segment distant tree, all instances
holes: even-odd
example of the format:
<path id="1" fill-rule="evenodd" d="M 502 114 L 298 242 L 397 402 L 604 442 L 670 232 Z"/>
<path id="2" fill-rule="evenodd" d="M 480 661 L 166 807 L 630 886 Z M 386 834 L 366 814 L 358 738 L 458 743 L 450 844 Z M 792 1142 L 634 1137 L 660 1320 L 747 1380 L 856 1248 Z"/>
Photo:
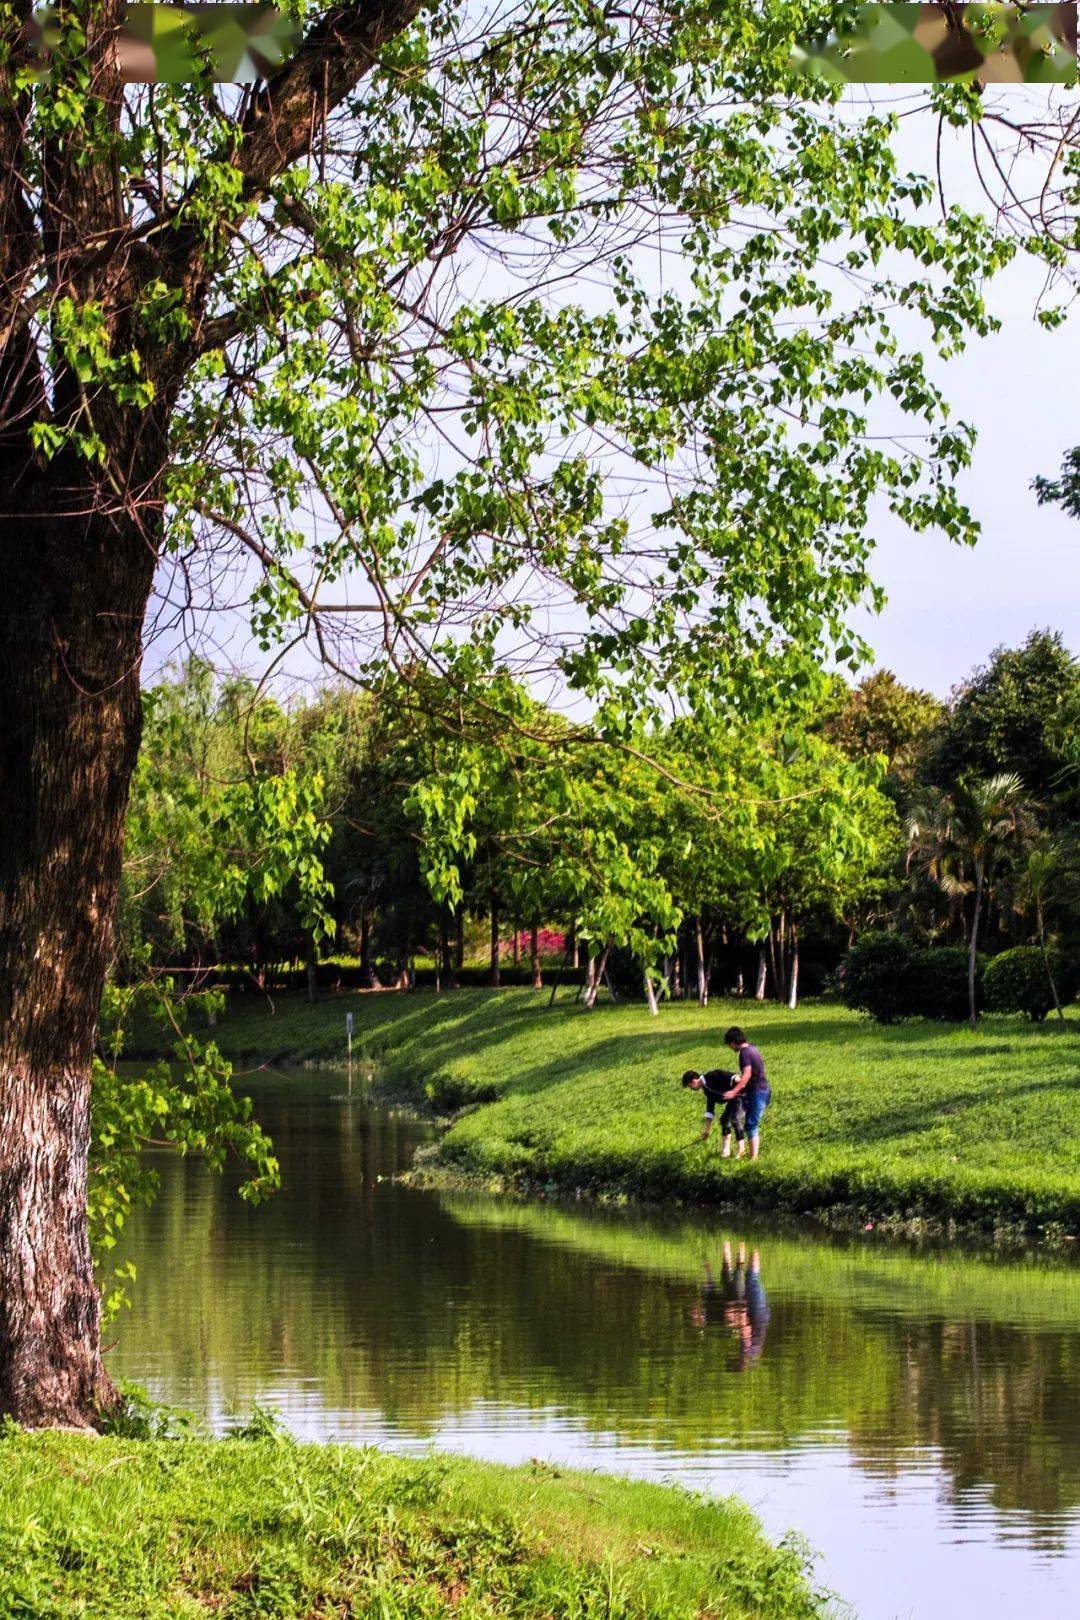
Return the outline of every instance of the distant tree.
<path id="1" fill-rule="evenodd" d="M 1080 695 L 1080 665 L 1066 647 L 1060 633 L 1035 629 L 1020 648 L 998 648 L 987 665 L 976 669 L 953 694 L 949 715 L 927 767 L 927 779 L 943 789 L 964 775 L 987 777 L 1008 773 L 1021 776 L 1031 794 L 1048 805 L 1062 788 L 1071 759 L 1066 739 L 1062 733 L 1061 720 Z"/>
<path id="2" fill-rule="evenodd" d="M 852 689 L 845 688 L 841 704 L 827 719 L 824 729 L 827 737 L 853 759 L 879 755 L 885 759 L 889 775 L 899 787 L 909 786 L 932 738 L 946 717 L 945 705 L 929 693 L 902 683 L 891 671 L 884 669 L 876 671 Z"/>
<path id="3" fill-rule="evenodd" d="M 1054 1005 L 1060 1019 L 1065 1020 L 1047 941 L 1047 914 L 1067 900 L 1075 889 L 1076 867 L 1069 850 L 1059 841 L 1045 837 L 1035 843 L 1028 852 L 1025 863 L 1019 870 L 1014 888 L 1014 906 L 1021 915 L 1034 915 L 1037 942 L 1042 956 Z"/>
<path id="4" fill-rule="evenodd" d="M 933 881 L 947 894 L 965 904 L 968 895 L 973 896 L 970 922 L 967 930 L 969 1011 L 972 1028 L 977 1024 L 976 965 L 981 913 L 1003 862 L 1011 854 L 1019 855 L 1034 835 L 1033 808 L 1023 781 L 1015 774 L 999 774 L 988 778 L 966 777 L 957 785 L 951 794 L 931 794 L 911 807 L 908 818 L 909 860 L 925 866 Z"/>

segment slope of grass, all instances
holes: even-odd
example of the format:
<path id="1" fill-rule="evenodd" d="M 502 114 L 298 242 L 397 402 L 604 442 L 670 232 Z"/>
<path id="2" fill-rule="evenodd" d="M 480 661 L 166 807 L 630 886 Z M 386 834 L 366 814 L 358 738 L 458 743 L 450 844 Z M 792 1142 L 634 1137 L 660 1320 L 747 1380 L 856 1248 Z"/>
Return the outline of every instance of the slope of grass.
<path id="1" fill-rule="evenodd" d="M 767 1543 L 748 1508 L 667 1488 L 540 1467 L 511 1469 L 438 1457 L 412 1461 L 347 1447 L 297 1445 L 279 1440 L 98 1439 L 7 1431 L 0 1439 L 0 1616 L 51 1620 L 82 1614 L 118 1620 L 163 1620 L 212 1614 L 232 1620 L 369 1617 L 387 1620 L 608 1617 L 612 1620 L 807 1620 L 824 1612 L 824 1602 L 810 1590 L 801 1553 Z"/>
<path id="2" fill-rule="evenodd" d="M 1034 1026 L 1020 1019 L 987 1018 L 978 1030 L 919 1022 L 882 1030 L 831 1004 L 808 1004 L 795 1013 L 769 1004 L 670 1005 L 655 1020 L 639 1005 L 602 1006 L 588 1014 L 568 995 L 549 1010 L 546 994 L 509 990 L 340 996 L 312 1007 L 297 999 L 280 1001 L 273 1013 L 251 999 L 230 1007 L 219 1030 L 221 1048 L 236 1057 L 332 1059 L 344 1056 L 344 1012 L 355 1014 L 354 1050 L 380 1058 L 384 1075 L 397 1093 L 448 1110 L 475 1103 L 442 1138 L 435 1162 L 444 1169 L 491 1182 L 651 1199 L 730 1202 L 744 1207 L 818 1213 L 839 1209 L 869 1220 L 950 1220 L 985 1229 L 1080 1230 L 1080 1019 Z M 702 1103 L 677 1083 L 683 1068 L 726 1065 L 723 1031 L 730 1022 L 744 1023 L 766 1056 L 775 1093 L 763 1127 L 763 1157 L 757 1165 L 720 1160 L 716 1144 L 690 1145 L 700 1125 Z"/>

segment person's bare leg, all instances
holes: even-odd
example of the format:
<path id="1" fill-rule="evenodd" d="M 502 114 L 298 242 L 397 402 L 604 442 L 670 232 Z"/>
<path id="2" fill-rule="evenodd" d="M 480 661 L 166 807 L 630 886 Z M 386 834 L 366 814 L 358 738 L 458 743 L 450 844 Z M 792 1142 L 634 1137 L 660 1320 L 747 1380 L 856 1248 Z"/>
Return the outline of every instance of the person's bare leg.
<path id="1" fill-rule="evenodd" d="M 746 1148 L 745 1139 L 740 1137 L 737 1144 L 737 1158 L 740 1159 L 744 1158 Z"/>
<path id="2" fill-rule="evenodd" d="M 732 1139 L 730 1134 L 724 1134 L 722 1137 L 721 1157 L 728 1158 L 731 1156 L 731 1141 Z M 741 1142 L 740 1144 L 740 1157 L 741 1155 Z"/>
<path id="3" fill-rule="evenodd" d="M 750 1148 L 750 1160 L 758 1160 L 760 1141 L 759 1135 L 755 1134 L 749 1138 Z"/>

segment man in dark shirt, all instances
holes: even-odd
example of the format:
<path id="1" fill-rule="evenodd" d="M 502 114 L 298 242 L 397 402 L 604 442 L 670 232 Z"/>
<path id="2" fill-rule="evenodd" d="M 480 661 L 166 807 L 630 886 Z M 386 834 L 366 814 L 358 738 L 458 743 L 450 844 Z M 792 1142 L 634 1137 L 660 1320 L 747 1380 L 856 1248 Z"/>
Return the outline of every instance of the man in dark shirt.
<path id="1" fill-rule="evenodd" d="M 743 1031 L 736 1026 L 726 1032 L 725 1042 L 738 1056 L 740 1073 L 733 1087 L 725 1093 L 725 1100 L 743 1099 L 746 1112 L 746 1133 L 749 1144 L 751 1161 L 759 1157 L 760 1127 L 765 1109 L 771 1098 L 771 1090 L 766 1074 L 764 1060 L 759 1050 L 749 1043 Z"/>
<path id="2" fill-rule="evenodd" d="M 744 1109 L 741 1100 L 731 1097 L 731 1089 L 738 1077 L 730 1071 L 714 1070 L 703 1073 L 691 1070 L 684 1072 L 682 1083 L 685 1088 L 704 1092 L 706 1107 L 701 1140 L 707 1140 L 712 1129 L 715 1112 L 720 1111 L 722 1138 L 722 1156 L 730 1158 L 732 1134 L 737 1142 L 737 1155 L 740 1159 L 745 1153 Z"/>

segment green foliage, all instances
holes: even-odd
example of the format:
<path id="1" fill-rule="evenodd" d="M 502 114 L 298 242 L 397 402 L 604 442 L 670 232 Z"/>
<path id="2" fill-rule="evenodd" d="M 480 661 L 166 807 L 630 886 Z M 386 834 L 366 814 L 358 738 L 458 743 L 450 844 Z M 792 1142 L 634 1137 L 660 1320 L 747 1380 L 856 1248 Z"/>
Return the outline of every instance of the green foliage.
<path id="1" fill-rule="evenodd" d="M 1054 985 L 1062 1002 L 1071 1001 L 1080 987 L 1080 972 L 1056 950 L 1044 950 L 1034 946 L 1018 946 L 1000 953 L 987 963 L 983 977 L 983 994 L 986 1007 L 993 1012 L 1024 1013 L 1034 1021 L 1041 1021 L 1054 1006 Z"/>
<path id="2" fill-rule="evenodd" d="M 965 948 L 956 946 L 935 946 L 931 948 L 916 950 L 913 954 L 908 975 L 909 1010 L 912 1016 L 949 1022 L 959 1022 L 969 1015 L 968 982 L 968 953 Z M 983 1000 L 984 964 L 982 957 L 976 957 L 976 1006 Z"/>
<path id="3" fill-rule="evenodd" d="M 968 957 L 965 948 L 940 946 L 920 950 L 908 937 L 893 933 L 866 932 L 857 939 L 844 958 L 838 973 L 842 1001 L 851 1009 L 869 1014 L 879 1024 L 891 1024 L 908 1017 L 957 1022 L 968 1016 Z M 977 962 L 977 995 L 981 978 L 981 964 Z"/>
<path id="4" fill-rule="evenodd" d="M 189 1436 L 198 1431 L 198 1423 L 193 1414 L 156 1401 L 140 1386 L 121 1379 L 114 1381 L 119 1399 L 103 1416 L 101 1432 L 117 1439 L 143 1441 L 177 1439 Z"/>
<path id="5" fill-rule="evenodd" d="M 292 717 L 243 678 L 218 683 L 210 666 L 194 658 L 174 677 L 144 692 L 144 732 L 128 816 L 120 929 L 124 948 L 151 945 L 158 961 L 188 961 L 214 949 L 215 935 L 246 913 L 263 913 L 276 906 L 300 936 L 331 937 L 335 925 L 327 904 L 332 896 L 322 857 L 332 831 L 327 817 L 336 769 L 332 751 L 350 717 L 329 705 L 315 705 L 301 717 Z"/>
<path id="6" fill-rule="evenodd" d="M 889 670 L 877 670 L 853 689 L 841 686 L 835 696 L 836 708 L 825 720 L 825 734 L 852 758 L 879 757 L 884 760 L 888 775 L 897 785 L 910 787 L 931 737 L 946 721 L 946 707 L 930 694 L 904 685 Z"/>
<path id="7" fill-rule="evenodd" d="M 1020 776 L 1033 798 L 1052 808 L 1054 798 L 1066 785 L 1062 774 L 1069 762 L 1062 721 L 1080 699 L 1080 666 L 1066 647 L 1060 634 L 1035 630 L 1019 648 L 999 648 L 986 666 L 975 669 L 954 696 L 947 724 L 927 768 L 928 780 L 947 787 L 966 773 L 985 776 L 1006 772 Z"/>
<path id="8" fill-rule="evenodd" d="M 39 453 L 107 469 L 117 435 L 167 423 L 165 549 L 208 555 L 211 596 L 238 545 L 258 573 L 251 595 L 253 637 L 267 651 L 306 638 L 318 654 L 377 686 L 384 662 L 447 671 L 464 692 L 481 693 L 509 639 L 594 705 L 603 736 L 664 710 L 669 697 L 763 711 L 790 683 L 811 681 L 825 649 L 853 667 L 865 649 L 844 625 L 854 604 L 879 598 L 870 576 L 870 514 L 880 500 L 917 532 L 932 526 L 965 543 L 976 529 L 953 484 L 971 457 L 971 428 L 951 420 L 923 350 L 955 355 L 969 334 L 992 328 L 983 286 L 1012 252 L 990 227 L 958 207 L 926 218 L 931 183 L 898 169 L 892 117 L 852 118 L 832 88 L 808 80 L 791 96 L 792 48 L 835 18 L 836 5 L 777 0 L 752 8 L 647 0 L 614 12 L 577 0 L 493 12 L 474 31 L 450 5 L 388 13 L 377 59 L 332 75 L 329 133 L 313 113 L 290 161 L 250 149 L 269 133 L 240 97 L 215 92 L 209 79 L 130 92 L 118 122 L 85 50 L 104 51 L 93 5 L 63 6 L 45 72 L 34 76 L 22 174 L 28 199 L 42 193 L 42 154 L 77 131 L 89 164 L 108 164 L 118 205 L 152 248 L 120 295 L 95 279 L 56 289 L 48 255 L 27 289 L 27 320 L 53 377 L 77 382 L 81 409 L 35 412 Z M 284 8 L 317 39 L 327 8 L 299 2 Z M 911 423 L 915 437 L 877 432 L 876 401 Z M 679 273 L 659 276 L 649 219 Z M 620 495 L 627 482 L 655 493 L 628 510 Z M 585 256 L 591 267 L 587 297 L 575 276 Z M 563 609 L 583 631 L 565 635 Z"/>
<path id="9" fill-rule="evenodd" d="M 912 945 L 904 936 L 885 932 L 866 932 L 857 939 L 845 956 L 839 971 L 840 994 L 845 1005 L 854 1010 L 868 1014 L 882 1025 L 894 1023 L 910 1014 L 909 977 L 913 953 Z"/>
<path id="10" fill-rule="evenodd" d="M 279 1168 L 269 1140 L 254 1119 L 250 1100 L 233 1090 L 231 1067 L 212 1042 L 199 1041 L 187 1026 L 196 1007 L 221 1009 L 222 998 L 212 993 L 178 997 L 172 980 L 147 972 L 131 986 L 107 985 L 102 1011 L 101 1036 L 108 1054 L 95 1057 L 93 1067 L 88 1207 L 91 1241 L 100 1265 L 117 1243 L 133 1206 L 152 1202 L 160 1181 L 148 1148 L 168 1148 L 181 1153 L 197 1153 L 214 1169 L 220 1171 L 230 1153 L 247 1171 L 239 1196 L 256 1203 L 279 1186 Z M 169 1056 L 133 1071 L 121 1063 L 127 1026 L 135 1017 L 157 1029 L 159 1048 Z M 125 1286 L 133 1280 L 133 1269 L 127 1261 L 115 1270 L 103 1301 L 103 1315 L 108 1319 L 126 1302 Z"/>
<path id="11" fill-rule="evenodd" d="M 452 1458 L 399 1459 L 355 1447 L 283 1445 L 273 1438 L 222 1441 L 97 1439 L 15 1433 L 0 1439 L 0 1614 L 54 1620 L 80 1612 L 174 1620 L 215 1612 L 237 1620 L 289 1620 L 329 1613 L 478 1620 L 497 1614 L 539 1620 L 604 1615 L 609 1620 L 692 1620 L 712 1612 L 737 1620 L 812 1620 L 826 1609 L 807 1577 L 806 1553 L 791 1543 L 772 1548 L 744 1506 L 664 1487 L 531 1465 L 513 1470 Z"/>

